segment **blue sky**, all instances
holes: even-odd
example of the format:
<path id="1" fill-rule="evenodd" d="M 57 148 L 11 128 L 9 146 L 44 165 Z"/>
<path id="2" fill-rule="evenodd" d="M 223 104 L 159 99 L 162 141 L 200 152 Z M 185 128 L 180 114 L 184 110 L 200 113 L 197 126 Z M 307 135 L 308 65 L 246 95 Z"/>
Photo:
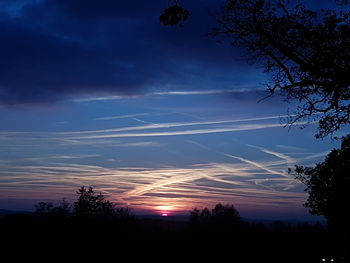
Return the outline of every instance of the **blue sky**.
<path id="1" fill-rule="evenodd" d="M 311 123 L 302 131 L 297 124 L 290 129 L 283 127 L 287 112 L 293 112 L 295 104 L 287 105 L 278 97 L 257 102 L 266 94 L 263 84 L 269 79 L 259 67 L 246 63 L 242 52 L 226 44 L 220 44 L 206 35 L 215 22 L 209 13 L 218 8 L 218 1 L 186 1 L 192 16 L 185 28 L 166 28 L 158 22 L 160 12 L 168 5 L 167 1 L 105 1 L 27 0 L 8 1 L 0 0 L 0 111 L 0 208 L 13 209 L 31 209 L 39 201 L 54 201 L 65 197 L 73 201 L 75 191 L 81 186 L 93 186 L 117 204 L 126 205 L 142 213 L 167 211 L 173 213 L 214 205 L 219 202 L 234 204 L 243 216 L 259 218 L 310 218 L 302 204 L 307 196 L 303 186 L 285 172 L 295 164 L 312 165 L 322 160 L 331 149 L 340 146 L 337 141 L 315 139 L 316 125 Z"/>

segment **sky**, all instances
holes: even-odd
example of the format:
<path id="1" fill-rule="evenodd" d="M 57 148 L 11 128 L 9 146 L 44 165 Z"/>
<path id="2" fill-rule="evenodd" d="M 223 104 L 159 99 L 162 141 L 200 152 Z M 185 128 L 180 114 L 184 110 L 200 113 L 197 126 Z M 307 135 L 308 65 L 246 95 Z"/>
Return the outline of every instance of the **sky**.
<path id="1" fill-rule="evenodd" d="M 119 206 L 128 206 L 138 213 L 165 213 L 172 215 L 186 212 L 194 208 L 213 207 L 216 203 L 234 204 L 242 216 L 252 218 L 312 219 L 303 205 L 307 197 L 304 186 L 286 172 L 295 165 L 312 165 L 323 160 L 330 150 L 339 146 L 339 142 L 327 138 L 315 140 L 316 125 L 312 123 L 301 129 L 303 122 L 290 128 L 284 126 L 288 112 L 293 112 L 294 105 L 289 105 L 277 97 L 260 101 L 266 94 L 264 84 L 268 79 L 261 67 L 246 62 L 243 52 L 225 43 L 219 43 L 207 34 L 215 24 L 215 12 L 223 1 L 199 0 L 186 1 L 185 7 L 191 11 L 191 18 L 185 27 L 167 27 L 159 24 L 159 14 L 172 2 L 163 0 L 146 1 L 78 0 L 0 0 L 0 209 L 31 210 L 38 201 L 55 201 L 65 198 L 74 202 L 76 190 L 82 186 L 91 186 Z"/>

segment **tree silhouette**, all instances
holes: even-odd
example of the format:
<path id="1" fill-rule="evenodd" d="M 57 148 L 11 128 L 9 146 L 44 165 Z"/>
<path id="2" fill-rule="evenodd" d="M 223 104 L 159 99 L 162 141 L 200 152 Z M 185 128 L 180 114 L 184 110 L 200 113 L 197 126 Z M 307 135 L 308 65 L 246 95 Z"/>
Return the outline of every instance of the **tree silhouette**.
<path id="1" fill-rule="evenodd" d="M 298 180 L 302 182 L 307 186 L 306 190 L 310 194 L 304 206 L 309 208 L 311 214 L 320 215 L 325 216 L 330 227 L 349 231 L 350 213 L 349 214 L 350 196 L 350 134 L 349 136 L 344 137 L 340 149 L 333 149 L 327 156 L 324 162 L 319 163 L 314 167 L 296 166 L 295 170 L 290 170 L 290 173 L 294 174 Z"/>
<path id="2" fill-rule="evenodd" d="M 210 222 L 212 214 L 211 213 L 209 209 L 208 208 L 204 208 L 201 212 L 200 214 L 200 218 L 201 222 L 206 224 Z"/>
<path id="3" fill-rule="evenodd" d="M 192 224 L 197 224 L 199 222 L 200 214 L 200 210 L 196 208 L 194 208 L 191 212 L 190 210 L 189 221 Z"/>
<path id="4" fill-rule="evenodd" d="M 223 205 L 220 203 L 216 205 L 212 211 L 212 217 L 214 222 L 222 224 L 229 224 L 236 223 L 240 221 L 240 217 L 239 213 L 235 208 L 233 205 Z"/>
<path id="5" fill-rule="evenodd" d="M 226 226 L 228 225 L 232 225 L 241 221 L 239 213 L 235 208 L 233 205 L 223 205 L 219 203 L 210 211 L 207 207 L 202 210 L 195 208 L 190 212 L 189 220 L 192 225 L 197 224 L 207 225 L 210 224 Z"/>
<path id="6" fill-rule="evenodd" d="M 61 217 L 63 218 L 71 215 L 71 205 L 66 199 L 62 199 L 58 206 L 53 206 L 55 205 L 51 202 L 39 202 L 35 207 L 35 214 L 39 216 L 44 216 Z"/>
<path id="7" fill-rule="evenodd" d="M 53 212 L 54 206 L 52 202 L 39 202 L 35 207 L 35 213 L 39 215 L 43 215 L 48 214 Z"/>
<path id="8" fill-rule="evenodd" d="M 350 9 L 348 0 L 337 0 L 333 2 L 343 8 L 331 8 L 315 11 L 301 4 L 296 4 L 288 0 L 227 0 L 218 17 L 218 26 L 212 31 L 212 35 L 246 51 L 246 58 L 250 61 L 263 64 L 266 72 L 270 74 L 271 79 L 267 86 L 271 96 L 276 93 L 280 94 L 287 102 L 296 101 L 300 103 L 295 113 L 290 115 L 288 123 L 292 124 L 300 120 L 309 121 L 319 120 L 319 131 L 315 136 L 319 138 L 331 134 L 350 123 L 350 76 Z"/>
<path id="9" fill-rule="evenodd" d="M 101 194 L 96 194 L 92 187 L 87 188 L 83 186 L 84 187 L 79 188 L 77 192 L 78 197 L 73 206 L 65 199 L 62 199 L 58 206 L 54 206 L 52 202 L 39 202 L 35 207 L 35 214 L 41 216 L 45 216 L 49 215 L 55 217 L 59 217 L 63 218 L 76 216 L 78 218 L 93 218 L 100 217 L 114 219 L 125 221 L 134 220 L 135 218 L 130 208 L 126 207 L 116 207 L 113 203 L 108 200 Z"/>
<path id="10" fill-rule="evenodd" d="M 87 189 L 84 187 L 82 187 L 77 191 L 78 197 L 77 201 L 74 204 L 74 209 L 76 216 L 81 217 L 87 217 L 102 216 L 106 217 L 115 215 L 115 210 L 114 205 L 110 201 L 106 200 L 102 194 L 97 195 L 94 191 L 92 187 L 90 187 Z"/>
<path id="11" fill-rule="evenodd" d="M 67 216 L 71 214 L 72 206 L 65 198 L 63 198 L 60 203 L 59 205 L 60 206 L 54 207 L 54 213 L 63 216 Z"/>
<path id="12" fill-rule="evenodd" d="M 182 27 L 184 25 L 180 23 L 187 21 L 189 17 L 189 11 L 185 9 L 179 5 L 177 0 L 173 0 L 174 4 L 165 9 L 164 9 L 163 13 L 160 17 L 160 22 L 168 26 L 173 26 L 177 25 Z"/>

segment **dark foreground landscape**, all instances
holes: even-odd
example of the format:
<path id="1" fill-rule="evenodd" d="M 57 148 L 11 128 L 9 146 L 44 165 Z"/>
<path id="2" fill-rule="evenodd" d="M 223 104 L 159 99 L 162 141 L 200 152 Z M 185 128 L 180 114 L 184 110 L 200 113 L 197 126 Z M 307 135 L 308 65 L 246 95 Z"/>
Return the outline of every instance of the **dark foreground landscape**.
<path id="1" fill-rule="evenodd" d="M 49 262 L 62 259 L 65 263 L 76 257 L 81 260 L 96 257 L 101 260 L 112 258 L 111 262 L 121 261 L 126 262 L 137 259 L 144 261 L 159 260 L 166 262 L 175 260 L 199 262 L 203 260 L 217 262 L 347 262 L 348 255 L 346 242 L 320 224 L 307 224 L 291 225 L 278 221 L 270 223 L 256 223 L 243 220 L 227 220 L 223 217 L 202 217 L 198 212 L 199 218 L 192 213 L 187 221 L 180 221 L 157 218 L 138 218 L 128 213 L 120 217 L 90 217 L 80 218 L 74 215 L 42 214 L 35 213 L 31 214 L 16 214 L 3 216 L 0 220 L 0 234 L 3 242 L 1 256 L 1 262 L 14 262 L 17 258 L 25 256 L 27 260 L 31 259 Z"/>

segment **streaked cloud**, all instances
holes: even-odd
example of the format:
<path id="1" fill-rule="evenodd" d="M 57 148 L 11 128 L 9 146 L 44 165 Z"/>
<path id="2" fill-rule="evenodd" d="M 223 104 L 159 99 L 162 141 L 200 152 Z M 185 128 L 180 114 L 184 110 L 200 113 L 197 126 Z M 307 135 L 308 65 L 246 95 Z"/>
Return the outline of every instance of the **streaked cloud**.
<path id="1" fill-rule="evenodd" d="M 119 138 L 142 137 L 147 137 L 170 136 L 193 135 L 216 133 L 234 132 L 239 131 L 244 131 L 261 129 L 281 127 L 281 124 L 248 124 L 246 125 L 235 126 L 228 128 L 219 128 L 205 129 L 187 130 L 168 132 L 160 132 L 138 133 L 118 133 L 112 134 L 96 135 L 92 135 L 82 136 L 70 137 L 73 139 L 78 139 L 82 140 L 91 139 Z"/>
<path id="2" fill-rule="evenodd" d="M 250 92 L 254 91 L 255 92 L 264 90 L 264 89 L 254 86 L 256 87 L 249 88 L 245 88 L 225 89 L 219 89 L 199 90 L 178 91 L 160 91 L 156 92 L 148 93 L 149 96 L 177 96 L 198 95 L 203 95 L 222 94 L 237 93 Z"/>
<path id="3" fill-rule="evenodd" d="M 35 201 L 54 201 L 66 197 L 73 201 L 77 187 L 91 185 L 115 203 L 142 210 L 148 209 L 154 211 L 163 207 L 176 211 L 190 210 L 195 207 L 211 206 L 218 202 L 235 204 L 243 214 L 249 209 L 263 213 L 267 209 L 276 210 L 300 207 L 306 197 L 301 185 L 285 172 L 294 163 L 312 163 L 324 155 L 325 151 L 313 151 L 306 146 L 304 150 L 275 146 L 284 144 L 283 140 L 276 141 L 274 135 L 283 130 L 278 118 L 283 116 L 265 114 L 240 116 L 228 114 L 196 115 L 187 114 L 173 108 L 164 110 L 159 107 L 132 107 L 131 113 L 113 108 L 118 104 L 113 102 L 109 106 L 114 110 L 108 111 L 90 110 L 91 104 L 77 104 L 91 113 L 75 123 L 73 119 L 68 119 L 68 124 L 63 127 L 54 125 L 44 131 L 34 127 L 32 131 L 5 130 L 0 132 L 0 198 L 9 200 L 28 199 Z M 263 134 L 263 142 L 251 135 Z M 268 136 L 273 144 L 264 143 Z M 49 119 L 53 125 L 55 120 Z M 59 120 L 65 121 L 60 115 Z"/>
<path id="4" fill-rule="evenodd" d="M 266 172 L 271 174 L 280 175 L 284 177 L 290 177 L 286 172 L 282 172 L 274 170 L 266 166 L 259 162 L 252 161 L 241 157 L 235 156 L 229 154 L 225 154 L 227 157 L 236 159 L 240 161 L 251 165 Z"/>
<path id="5" fill-rule="evenodd" d="M 277 145 L 275 146 L 285 151 L 298 152 L 304 152 L 305 150 L 304 148 L 288 145 Z"/>
<path id="6" fill-rule="evenodd" d="M 279 152 L 274 151 L 261 147 L 253 145 L 248 144 L 247 146 L 259 149 L 260 150 L 265 153 L 269 154 L 281 159 L 286 160 L 288 164 L 292 164 L 296 161 L 294 159 L 287 155 Z"/>
<path id="7" fill-rule="evenodd" d="M 0 163 L 0 175 L 1 195 L 21 197 L 25 193 L 40 198 L 59 198 L 54 193 L 72 198 L 72 193 L 82 185 L 92 185 L 115 202 L 133 207 L 137 209 L 155 209 L 162 206 L 171 206 L 173 210 L 187 210 L 196 207 L 208 206 L 217 202 L 234 203 L 243 208 L 261 207 L 261 209 L 268 207 L 292 207 L 305 201 L 306 193 L 296 190 L 301 184 L 286 173 L 288 166 L 293 163 L 316 159 L 324 155 L 324 152 L 311 154 L 300 157 L 293 157 L 289 154 L 283 153 L 255 145 L 245 145 L 259 152 L 265 153 L 270 156 L 265 159 L 249 159 L 242 156 L 221 152 L 201 143 L 185 139 L 185 142 L 205 151 L 209 151 L 226 157 L 223 162 L 196 163 L 181 167 L 182 166 L 155 167 L 151 168 L 143 167 L 123 167 L 121 160 L 114 158 L 109 158 L 104 161 L 111 163 L 117 163 L 119 167 L 112 167 L 74 162 L 80 158 L 93 158 L 98 156 L 85 154 L 49 156 L 45 158 L 34 158 L 20 161 L 14 160 L 8 160 Z M 156 141 L 126 142 L 116 142 L 116 145 L 128 147 L 146 147 L 163 146 Z M 27 165 L 24 161 L 30 161 L 32 165 Z M 45 166 L 41 161 L 45 159 Z M 64 160 L 74 161 L 68 163 Z"/>
<path id="8" fill-rule="evenodd" d="M 142 116 L 147 116 L 152 114 L 150 113 L 139 113 L 137 114 L 133 114 L 121 115 L 113 116 L 103 117 L 95 118 L 92 120 L 103 121 L 110 120 L 121 119 L 137 117 Z"/>
<path id="9" fill-rule="evenodd" d="M 35 140 L 41 139 L 60 140 L 68 143 L 70 142 L 74 144 L 85 143 L 81 141 L 117 138 L 150 137 L 178 136 L 191 135 L 195 135 L 244 131 L 272 128 L 280 128 L 284 126 L 274 120 L 278 119 L 281 116 L 265 116 L 263 117 L 247 118 L 226 120 L 212 121 L 182 122 L 159 123 L 155 123 L 138 120 L 146 125 L 96 130 L 87 130 L 71 132 L 54 132 L 50 133 L 36 132 L 1 132 L 2 138 L 12 138 L 14 137 Z M 176 128 L 190 127 L 192 126 L 211 126 L 211 128 L 189 129 L 184 129 L 173 131 L 160 131 L 137 133 L 133 133 L 133 131 L 146 130 L 154 130 Z M 123 115 L 122 118 L 126 116 L 130 117 L 132 115 Z M 272 121 L 274 122 L 264 122 L 266 121 Z M 301 125 L 305 123 L 300 123 Z"/>
<path id="10" fill-rule="evenodd" d="M 281 117 L 287 117 L 284 115 L 280 116 L 268 116 L 249 118 L 234 119 L 226 120 L 213 121 L 181 122 L 159 123 L 153 123 L 146 125 L 140 126 L 126 127 L 110 129 L 96 130 L 85 131 L 69 132 L 59 133 L 62 134 L 72 135 L 76 134 L 97 133 L 119 132 L 126 131 L 130 131 L 143 130 L 152 129 L 171 128 L 191 126 L 212 125 L 227 124 L 232 123 L 247 122 L 251 122 L 269 120 L 275 120 Z M 123 118 L 126 116 L 130 117 L 132 115 L 124 115 Z M 281 127 L 283 125 L 277 124 Z M 138 114 L 139 117 L 142 113 Z M 134 117 L 136 116 L 132 116 L 132 118 Z M 276 124 L 278 123 L 273 123 Z"/>
<path id="11" fill-rule="evenodd" d="M 153 97 L 156 96 L 184 96 L 205 95 L 209 95 L 232 94 L 255 93 L 260 93 L 264 91 L 266 92 L 265 88 L 254 86 L 252 87 L 237 87 L 233 89 L 206 89 L 200 90 L 202 89 L 190 90 L 172 90 L 160 91 L 146 92 L 142 94 L 130 94 L 114 96 L 115 95 L 103 96 L 93 96 L 82 98 L 75 99 L 74 101 L 79 102 L 107 101 L 110 100 L 119 100 L 127 98 Z"/>
<path id="12" fill-rule="evenodd" d="M 109 168 L 93 165 L 58 163 L 48 163 L 48 165 L 27 165 L 21 166 L 0 164 L 1 195 L 5 196 L 10 193 L 21 196 L 29 190 L 33 192 L 37 191 L 42 197 L 46 194 L 48 199 L 56 198 L 51 193 L 67 194 L 71 195 L 80 185 L 92 185 L 114 201 L 137 208 L 143 208 L 148 203 L 148 208 L 172 203 L 178 210 L 191 209 L 195 205 L 206 206 L 209 199 L 213 202 L 234 202 L 238 204 L 248 203 L 252 205 L 258 197 L 261 203 L 266 205 L 273 204 L 277 200 L 284 205 L 291 205 L 291 200 L 301 200 L 305 199 L 305 194 L 278 190 L 279 184 L 288 185 L 292 179 L 284 178 L 269 178 L 269 190 L 260 186 L 262 182 L 258 183 L 260 175 L 253 173 L 261 168 L 266 173 L 266 168 L 251 162 L 242 163 L 216 163 L 198 164 L 182 168 L 178 167 L 160 168 Z M 268 177 L 272 175 L 264 174 Z"/>
<path id="13" fill-rule="evenodd" d="M 135 142 L 123 143 L 119 144 L 119 146 L 126 147 L 162 147 L 166 145 L 164 144 L 152 141 L 145 141 L 143 142 Z"/>

